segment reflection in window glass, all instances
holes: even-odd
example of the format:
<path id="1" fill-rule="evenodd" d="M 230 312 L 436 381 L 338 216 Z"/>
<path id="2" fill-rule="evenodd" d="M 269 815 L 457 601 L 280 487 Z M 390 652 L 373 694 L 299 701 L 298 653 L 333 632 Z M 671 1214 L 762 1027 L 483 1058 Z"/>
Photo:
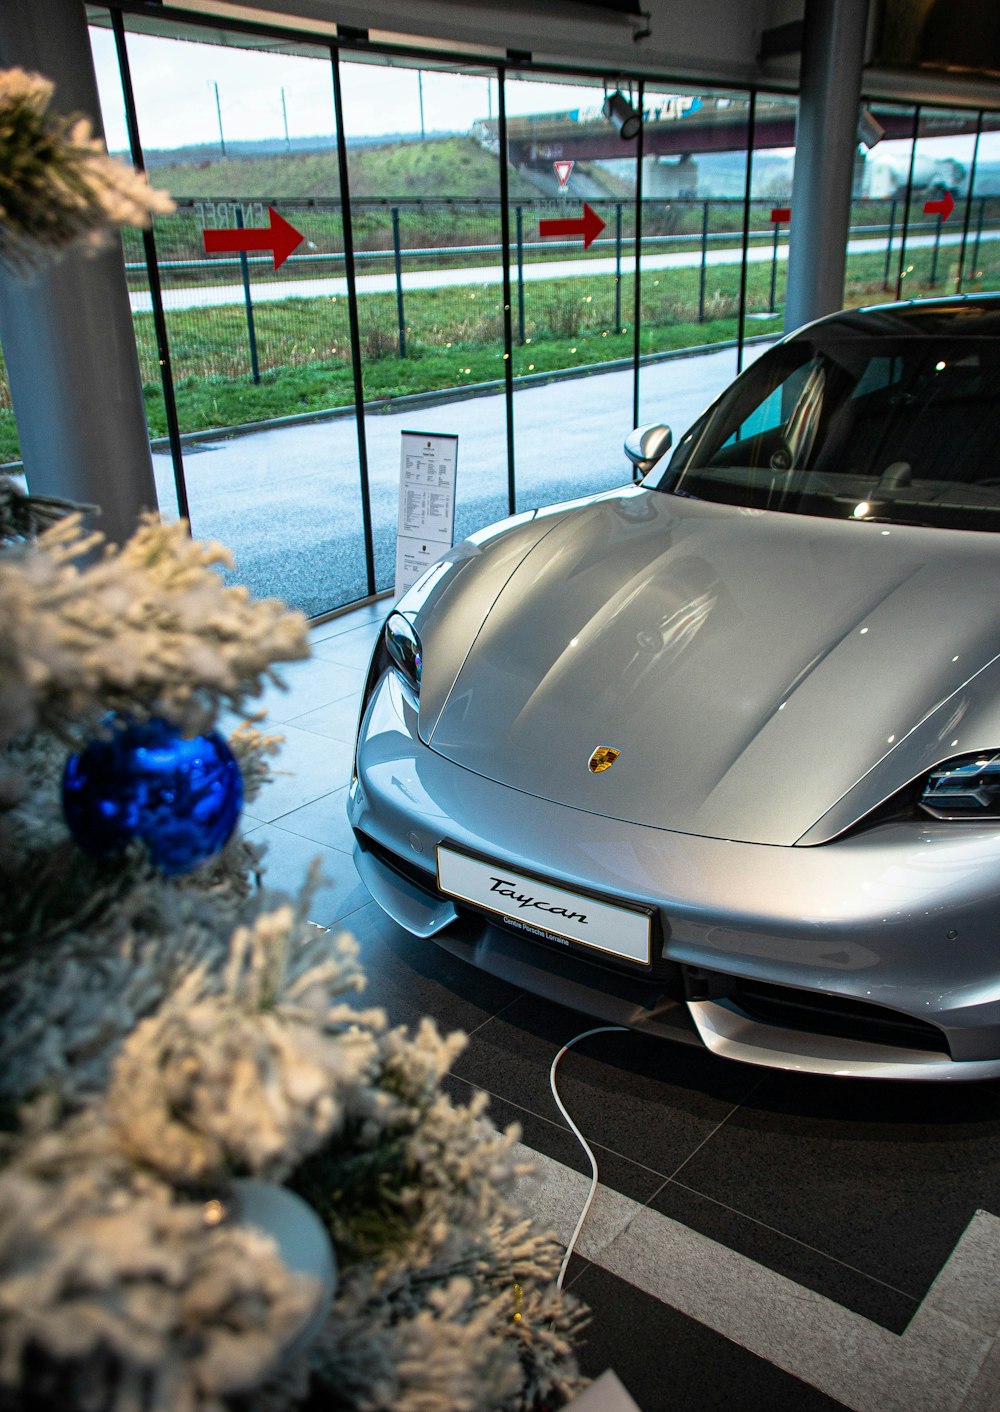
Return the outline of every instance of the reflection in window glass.
<path id="1" fill-rule="evenodd" d="M 342 62 L 341 71 L 351 193 L 377 588 L 391 587 L 394 582 L 401 430 L 459 435 L 455 535 L 460 538 L 506 514 L 508 505 L 503 310 L 502 236 L 498 155 L 494 125 L 498 102 L 495 74 Z M 407 409 L 406 397 L 437 395 Z"/>
<path id="2" fill-rule="evenodd" d="M 912 106 L 872 103 L 862 105 L 877 125 L 867 128 L 874 138 L 880 128 L 884 135 L 870 148 L 859 143 L 852 188 L 852 205 L 846 264 L 844 307 L 854 307 L 895 297 L 901 266 L 906 197 L 917 114 Z"/>
<path id="3" fill-rule="evenodd" d="M 996 532 L 1000 519 L 995 450 L 1000 427 L 1000 359 L 990 317 L 981 318 L 982 332 L 927 319 L 925 333 L 913 315 L 896 323 L 884 318 L 877 333 L 866 335 L 848 325 L 821 326 L 767 354 L 726 393 L 696 439 L 678 451 L 659 488 L 727 504 L 825 517 Z"/>
<path id="4" fill-rule="evenodd" d="M 969 225 L 964 267 L 963 290 L 1000 290 L 1000 113 L 982 113 L 982 126 L 973 181 Z"/>
<path id="5" fill-rule="evenodd" d="M 954 293 L 958 286 L 963 232 L 976 142 L 977 114 L 971 111 L 921 107 L 913 159 L 911 195 L 900 290 L 902 298 Z"/>
<path id="6" fill-rule="evenodd" d="M 748 227 L 749 232 L 745 333 L 747 340 L 782 333 L 788 256 L 788 232 L 794 173 L 797 100 L 789 97 L 762 94 L 757 97 L 751 172 L 751 196 Z"/>

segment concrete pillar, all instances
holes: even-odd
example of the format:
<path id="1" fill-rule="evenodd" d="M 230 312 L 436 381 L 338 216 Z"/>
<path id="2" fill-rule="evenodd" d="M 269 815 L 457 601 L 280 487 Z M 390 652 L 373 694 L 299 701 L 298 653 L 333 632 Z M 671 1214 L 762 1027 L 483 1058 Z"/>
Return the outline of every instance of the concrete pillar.
<path id="1" fill-rule="evenodd" d="M 100 505 L 102 514 L 96 525 L 115 543 L 129 536 L 141 511 L 156 506 L 156 498 L 135 344 L 120 244 L 116 237 L 106 250 L 92 256 L 74 250 L 26 280 L 0 269 L 0 338 L 7 366 L 29 490 Z M 18 67 L 43 74 L 56 84 L 52 108 L 64 113 L 83 112 L 101 132 L 97 87 L 87 33 L 83 0 L 2 0 L 0 7 L 0 68 Z"/>
<path id="2" fill-rule="evenodd" d="M 668 158 L 656 156 L 645 157 L 643 163 L 643 188 L 644 198 L 668 200 L 691 198 L 697 196 L 698 172 L 697 159 L 687 153 L 677 158 Z"/>
<path id="3" fill-rule="evenodd" d="M 785 321 L 787 331 L 842 307 L 845 264 L 867 18 L 867 0 L 806 0 L 802 50 Z"/>

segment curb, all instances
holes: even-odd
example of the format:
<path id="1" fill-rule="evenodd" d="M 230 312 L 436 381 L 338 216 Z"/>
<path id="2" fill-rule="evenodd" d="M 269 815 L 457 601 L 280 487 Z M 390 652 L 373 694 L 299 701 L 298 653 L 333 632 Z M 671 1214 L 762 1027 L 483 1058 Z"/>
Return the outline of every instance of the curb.
<path id="1" fill-rule="evenodd" d="M 364 413 L 373 415 L 392 414 L 413 408 L 428 407 L 502 393 L 505 385 L 503 378 L 452 389 L 445 389 L 378 399 L 364 403 Z M 245 423 L 236 426 L 214 428 L 180 434 L 181 445 L 231 438 L 258 432 L 353 417 L 356 409 L 353 404 L 342 407 L 326 409 Z M 629 358 L 519 376 L 513 379 L 514 389 L 524 389 L 616 371 L 624 371 L 633 367 L 633 359 Z M 739 340 L 731 339 L 715 343 L 640 355 L 639 366 L 678 359 L 696 357 L 737 347 Z M 759 334 L 744 338 L 744 346 L 774 340 L 775 334 Z M 149 442 L 153 451 L 169 449 L 169 437 L 157 437 Z"/>
<path id="2" fill-rule="evenodd" d="M 355 405 L 343 406 L 249 422 L 234 426 L 212 428 L 180 434 L 179 440 L 183 446 L 324 421 L 355 417 Z M 402 412 L 412 408 L 429 407 L 501 393 L 506 385 L 503 379 L 451 388 L 373 400 L 364 404 L 364 413 L 376 415 Z M 523 390 L 565 380 L 572 380 L 615 371 L 625 371 L 634 367 L 632 358 L 611 361 L 517 376 L 513 380 L 514 388 Z M 739 340 L 731 339 L 714 343 L 639 355 L 639 366 L 700 356 L 737 347 Z M 162 436 L 149 440 L 152 451 L 170 450 L 170 437 Z M 744 346 L 774 340 L 775 334 L 758 334 L 744 338 Z M 23 462 L 17 461 L 0 465 L 0 470 L 17 474 L 23 467 Z"/>

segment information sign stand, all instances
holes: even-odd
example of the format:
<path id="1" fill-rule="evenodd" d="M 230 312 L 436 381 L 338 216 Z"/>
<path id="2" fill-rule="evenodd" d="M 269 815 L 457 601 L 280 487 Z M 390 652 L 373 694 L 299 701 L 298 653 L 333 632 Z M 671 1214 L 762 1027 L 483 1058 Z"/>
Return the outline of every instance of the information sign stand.
<path id="1" fill-rule="evenodd" d="M 396 557 L 395 593 L 398 598 L 454 541 L 455 494 L 458 440 L 457 435 L 403 431 L 401 438 L 400 486 Z"/>

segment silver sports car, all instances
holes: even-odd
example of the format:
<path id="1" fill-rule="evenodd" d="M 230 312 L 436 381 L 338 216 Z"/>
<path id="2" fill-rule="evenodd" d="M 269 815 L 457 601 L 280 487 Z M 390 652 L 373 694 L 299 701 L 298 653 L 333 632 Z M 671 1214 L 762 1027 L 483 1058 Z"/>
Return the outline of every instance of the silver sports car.
<path id="1" fill-rule="evenodd" d="M 668 453 L 667 427 L 641 428 L 625 442 L 640 483 L 513 517 L 470 537 L 433 566 L 389 615 L 367 679 L 349 807 L 360 873 L 382 908 L 402 926 L 509 980 L 590 1014 L 756 1064 L 855 1076 L 966 1081 L 1000 1075 L 1000 296 L 897 304 L 830 316 L 775 345 L 735 381 Z"/>

